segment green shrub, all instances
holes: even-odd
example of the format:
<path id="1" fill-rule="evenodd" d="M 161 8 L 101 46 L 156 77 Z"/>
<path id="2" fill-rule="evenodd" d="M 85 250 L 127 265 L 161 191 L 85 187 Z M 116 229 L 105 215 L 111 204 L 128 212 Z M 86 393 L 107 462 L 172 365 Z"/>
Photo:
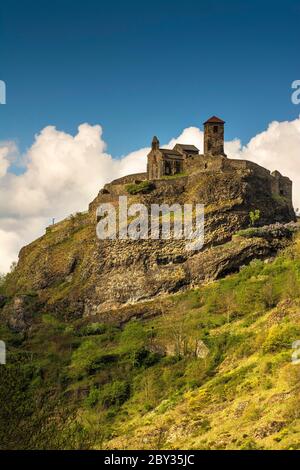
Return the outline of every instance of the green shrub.
<path id="1" fill-rule="evenodd" d="M 257 210 L 251 211 L 249 212 L 250 224 L 251 226 L 255 226 L 256 222 L 260 219 L 261 214 L 259 209 L 255 209 Z"/>
<path id="2" fill-rule="evenodd" d="M 268 309 L 274 308 L 278 303 L 279 301 L 279 293 L 276 288 L 274 283 L 272 282 L 266 282 L 268 283 L 264 284 L 260 290 L 260 292 L 262 299 L 262 304 L 263 302 L 265 308 Z"/>
<path id="3" fill-rule="evenodd" d="M 100 344 L 97 337 L 91 337 L 83 341 L 78 348 L 73 352 L 72 357 L 69 374 L 71 378 L 79 379 L 83 377 L 88 374 L 89 369 L 97 358 L 102 357 L 100 346 Z"/>
<path id="4" fill-rule="evenodd" d="M 88 365 L 87 370 L 88 374 L 93 374 L 97 371 L 102 369 L 107 366 L 116 363 L 119 359 L 119 355 L 117 354 L 101 354 L 100 356 L 95 359 Z"/>
<path id="5" fill-rule="evenodd" d="M 287 273 L 287 274 L 284 285 L 283 293 L 283 297 L 285 298 L 292 299 L 299 299 L 300 297 L 300 287 L 299 276 L 295 271 L 291 270 Z"/>
<path id="6" fill-rule="evenodd" d="M 148 337 L 148 333 L 141 322 L 133 320 L 126 324 L 120 338 L 120 344 L 119 348 L 121 353 L 125 353 L 129 352 L 131 353 L 132 351 L 143 347 L 147 341 Z"/>
<path id="7" fill-rule="evenodd" d="M 144 347 L 142 347 L 132 352 L 132 362 L 134 367 L 150 367 L 160 361 L 161 357 L 161 355 L 157 353 L 154 353 L 148 350 Z"/>
<path id="8" fill-rule="evenodd" d="M 108 409 L 113 406 L 119 406 L 123 404 L 130 396 L 130 386 L 127 381 L 123 381 L 115 380 L 115 381 L 108 383 L 104 385 L 100 388 L 94 387 L 91 388 L 88 395 L 85 399 L 84 403 L 86 407 L 91 408 L 95 407 L 99 403 L 104 407 Z"/>
<path id="9" fill-rule="evenodd" d="M 103 334 L 106 330 L 106 325 L 103 325 L 105 324 L 94 322 L 96 323 L 91 323 L 81 328 L 78 333 L 79 336 L 83 336 L 98 335 Z"/>
<path id="10" fill-rule="evenodd" d="M 201 386 L 203 382 L 204 378 L 206 374 L 206 366 L 204 360 L 194 359 L 187 366 L 185 372 L 185 377 L 187 381 L 189 388 L 193 388 Z"/>
<path id="11" fill-rule="evenodd" d="M 84 402 L 87 407 L 92 408 L 99 402 L 101 394 L 99 389 L 93 387 L 90 391 L 88 396 L 86 397 L 85 402 Z"/>
<path id="12" fill-rule="evenodd" d="M 268 333 L 267 337 L 263 345 L 263 353 L 270 353 L 279 351 L 283 349 L 290 349 L 292 345 L 293 341 L 297 340 L 300 335 L 300 328 L 293 325 L 284 325 L 273 325 L 270 329 Z"/>
<path id="13" fill-rule="evenodd" d="M 129 399 L 130 395 L 130 386 L 128 382 L 117 380 L 113 382 L 105 385 L 101 391 L 100 396 L 101 394 L 101 403 L 105 408 L 109 408 L 111 406 L 120 406 Z"/>
<path id="14" fill-rule="evenodd" d="M 236 232 L 235 236 L 246 238 L 252 238 L 261 236 L 262 233 L 260 229 L 258 228 L 251 227 L 249 228 L 240 230 Z"/>

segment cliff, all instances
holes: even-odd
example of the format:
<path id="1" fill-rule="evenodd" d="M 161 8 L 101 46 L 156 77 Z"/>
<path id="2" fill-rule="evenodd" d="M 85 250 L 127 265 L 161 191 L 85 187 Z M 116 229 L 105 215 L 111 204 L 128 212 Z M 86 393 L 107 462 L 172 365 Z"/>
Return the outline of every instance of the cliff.
<path id="1" fill-rule="evenodd" d="M 299 368 L 291 362 L 299 357 L 294 346 L 300 335 L 299 300 L 300 244 L 291 201 L 290 180 L 250 163 L 215 158 L 211 161 L 191 160 L 187 174 L 148 182 L 145 174 L 127 176 L 106 185 L 90 205 L 88 212 L 77 214 L 47 229 L 45 235 L 21 250 L 18 264 L 0 287 L 0 336 L 7 349 L 7 365 L 0 368 L 0 449 L 299 449 Z M 99 241 L 96 236 L 96 209 L 101 202 L 118 203 L 119 195 L 127 195 L 130 203 L 143 202 L 148 208 L 153 203 L 205 203 L 205 242 L 201 251 L 186 251 L 185 240 Z M 259 226 L 249 228 L 249 211 L 260 210 Z"/>
<path id="2" fill-rule="evenodd" d="M 293 221 L 295 217 L 291 200 L 291 182 L 277 173 L 273 174 L 254 163 L 227 159 L 222 157 L 202 157 L 198 155 L 195 159 L 190 159 L 186 174 L 153 181 L 145 184 L 145 174 L 127 176 L 106 185 L 91 204 L 87 213 L 80 213 L 46 229 L 45 235 L 21 250 L 17 267 L 7 278 L 5 287 L 6 303 L 3 312 L 17 328 L 31 322 L 26 316 L 26 305 L 30 304 L 30 310 L 53 312 L 67 318 L 82 317 L 113 318 L 115 309 L 180 290 L 216 279 L 235 271 L 255 258 L 265 259 L 271 256 L 288 243 L 292 235 L 288 228 L 266 230 L 267 236 L 258 235 L 246 238 L 232 237 L 239 231 L 249 226 L 249 211 L 260 210 L 259 225 L 263 226 L 276 223 L 283 224 Z M 184 240 L 98 240 L 96 236 L 96 209 L 100 203 L 109 202 L 117 206 L 119 195 L 128 195 L 128 204 L 140 202 L 150 208 L 151 204 L 200 203 L 205 204 L 205 242 L 201 252 L 187 252 Z"/>

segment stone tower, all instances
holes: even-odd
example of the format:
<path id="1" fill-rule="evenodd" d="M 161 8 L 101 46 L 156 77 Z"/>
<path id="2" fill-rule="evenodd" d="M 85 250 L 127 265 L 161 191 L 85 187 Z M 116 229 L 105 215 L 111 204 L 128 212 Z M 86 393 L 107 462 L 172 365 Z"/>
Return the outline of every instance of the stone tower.
<path id="1" fill-rule="evenodd" d="M 226 122 L 215 116 L 213 116 L 204 123 L 204 154 L 207 155 L 217 156 L 220 155 L 226 156 L 224 152 L 224 123 Z"/>

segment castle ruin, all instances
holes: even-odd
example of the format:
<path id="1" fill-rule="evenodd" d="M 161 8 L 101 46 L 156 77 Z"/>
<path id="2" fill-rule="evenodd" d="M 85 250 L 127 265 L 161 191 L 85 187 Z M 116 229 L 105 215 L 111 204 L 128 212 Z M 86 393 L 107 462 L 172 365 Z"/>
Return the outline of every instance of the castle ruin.
<path id="1" fill-rule="evenodd" d="M 151 150 L 147 157 L 147 180 L 159 180 L 178 175 L 184 175 L 196 171 L 196 172 L 213 173 L 248 172 L 252 174 L 259 180 L 263 179 L 265 186 L 265 190 L 266 194 L 270 194 L 276 199 L 284 199 L 288 206 L 291 214 L 293 214 L 292 193 L 292 181 L 287 177 L 282 176 L 277 170 L 271 173 L 270 171 L 251 161 L 228 158 L 224 150 L 224 129 L 225 121 L 213 115 L 211 118 L 204 122 L 204 153 L 200 154 L 198 148 L 193 145 L 177 143 L 173 149 L 160 148 L 160 144 L 158 138 L 154 136 L 152 142 Z"/>
<path id="2" fill-rule="evenodd" d="M 213 116 L 204 123 L 204 155 L 199 155 L 199 149 L 193 145 L 185 144 L 176 144 L 173 149 L 160 148 L 160 144 L 158 138 L 154 135 L 152 142 L 151 151 L 148 155 L 148 159 L 147 172 L 149 180 L 159 179 L 165 176 L 172 176 L 180 173 L 184 173 L 189 163 L 196 161 L 200 164 L 204 161 L 203 157 L 221 156 L 226 157 L 224 150 L 224 126 L 225 122 L 221 119 L 215 116 Z"/>

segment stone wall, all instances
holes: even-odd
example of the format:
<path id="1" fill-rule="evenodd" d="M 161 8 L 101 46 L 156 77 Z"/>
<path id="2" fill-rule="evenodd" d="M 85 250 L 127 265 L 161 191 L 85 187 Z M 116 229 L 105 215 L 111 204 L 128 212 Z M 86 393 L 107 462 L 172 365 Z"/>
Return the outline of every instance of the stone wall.
<path id="1" fill-rule="evenodd" d="M 124 176 L 114 180 L 110 183 L 108 184 L 111 185 L 124 184 L 128 184 L 138 182 L 140 182 L 147 179 L 147 173 L 145 172 L 143 173 L 138 173 Z"/>
<path id="2" fill-rule="evenodd" d="M 272 179 L 272 190 L 273 194 L 278 196 L 279 197 L 283 197 L 292 200 L 292 183 L 290 179 L 281 175 L 278 171 L 275 171 L 271 173 Z"/>
<path id="3" fill-rule="evenodd" d="M 224 125 L 217 123 L 206 123 L 204 127 L 204 155 L 212 155 L 216 156 L 220 155 L 224 155 Z"/>
<path id="4" fill-rule="evenodd" d="M 193 155 L 188 157 L 185 161 L 185 171 L 190 172 L 198 171 L 209 172 L 213 171 L 216 172 L 222 171 L 224 168 L 224 161 L 227 159 L 221 155 L 217 156 L 205 155 Z"/>
<path id="5" fill-rule="evenodd" d="M 163 162 L 161 154 L 159 150 L 152 150 L 148 156 L 147 169 L 148 180 L 152 180 L 157 179 L 162 177 L 164 173 L 163 170 Z"/>

